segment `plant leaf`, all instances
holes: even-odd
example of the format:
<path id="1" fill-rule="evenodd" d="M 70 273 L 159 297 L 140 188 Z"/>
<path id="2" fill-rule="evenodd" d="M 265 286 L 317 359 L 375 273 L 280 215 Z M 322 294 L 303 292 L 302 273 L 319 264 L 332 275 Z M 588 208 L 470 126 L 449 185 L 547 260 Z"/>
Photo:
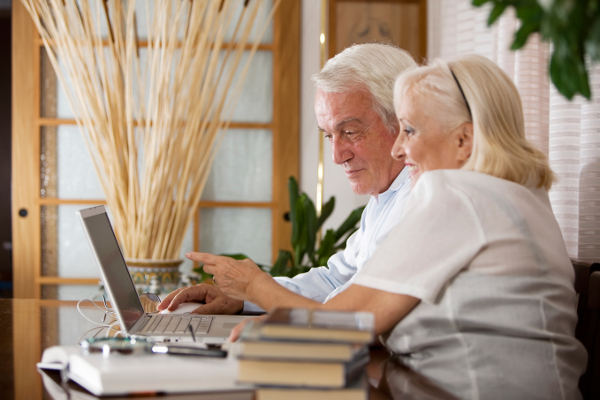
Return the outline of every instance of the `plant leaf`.
<path id="1" fill-rule="evenodd" d="M 528 39 L 531 34 L 539 30 L 539 23 L 538 25 L 531 23 L 524 23 L 516 33 L 514 41 L 511 46 L 511 50 L 517 50 L 521 48 L 526 44 Z"/>
<path id="2" fill-rule="evenodd" d="M 551 58 L 550 65 L 550 76 L 554 84 L 559 92 L 568 99 L 571 100 L 575 93 L 568 81 L 568 77 L 565 75 L 563 75 L 563 71 L 562 60 L 559 56 L 557 51 L 554 51 Z"/>
<path id="3" fill-rule="evenodd" d="M 236 253 L 232 254 L 220 254 L 220 256 L 224 256 L 232 258 L 236 260 L 242 260 L 251 258 L 246 255 L 242 253 Z"/>
<path id="4" fill-rule="evenodd" d="M 589 32 L 588 37 L 585 42 L 585 47 L 586 51 L 594 61 L 600 61 L 600 15 L 598 15 L 596 20 L 591 27 Z"/>
<path id="5" fill-rule="evenodd" d="M 496 2 L 494 7 L 490 13 L 487 23 L 488 26 L 491 26 L 502 14 L 505 10 L 508 4 L 504 3 L 500 3 Z"/>
<path id="6" fill-rule="evenodd" d="M 336 230 L 335 235 L 336 242 L 346 233 L 350 230 L 353 229 L 360 220 L 362 215 L 362 213 L 365 207 L 359 207 L 352 211 L 351 213 L 338 229 Z"/>
<path id="7" fill-rule="evenodd" d="M 589 99 L 592 96 L 589 88 L 589 82 L 583 54 L 578 54 L 577 49 L 573 49 L 572 41 L 569 37 L 564 36 L 555 40 L 555 48 L 551 58 L 550 69 L 550 74 L 553 82 L 560 93 L 570 100 L 578 93 Z"/>
<path id="8" fill-rule="evenodd" d="M 279 250 L 278 257 L 277 261 L 275 263 L 269 271 L 271 276 L 287 276 L 288 268 L 289 264 L 292 259 L 292 255 L 289 251 L 285 250 Z"/>
<path id="9" fill-rule="evenodd" d="M 308 239 L 307 226 L 305 222 L 305 210 L 303 204 L 304 204 L 301 196 L 297 199 L 295 208 L 296 210 L 296 218 L 295 220 L 298 227 L 298 231 L 297 240 L 294 242 L 292 242 L 294 253 L 294 258 L 292 264 L 294 266 L 302 264 L 304 256 L 306 252 Z"/>
<path id="10" fill-rule="evenodd" d="M 301 197 L 303 205 L 306 228 L 307 239 L 306 244 L 306 252 L 313 262 L 314 260 L 315 247 L 316 235 L 318 230 L 317 223 L 316 211 L 315 207 L 313 203 L 307 195 L 303 193 Z"/>
<path id="11" fill-rule="evenodd" d="M 335 238 L 335 231 L 332 229 L 328 229 L 325 234 L 323 238 L 317 251 L 317 262 L 318 266 L 326 265 L 329 258 L 335 253 L 334 246 L 336 241 Z"/>
<path id="12" fill-rule="evenodd" d="M 193 273 L 194 272 L 200 275 L 200 282 L 203 282 L 207 280 L 212 278 L 212 275 L 207 273 L 203 270 L 203 264 L 198 267 L 193 269 Z"/>
<path id="13" fill-rule="evenodd" d="M 290 220 L 292 224 L 292 233 L 291 242 L 293 247 L 295 247 L 298 241 L 300 233 L 300 229 L 301 219 L 298 218 L 297 211 L 297 206 L 298 202 L 299 194 L 298 184 L 295 178 L 291 176 L 288 182 L 288 188 L 290 204 Z"/>
<path id="14" fill-rule="evenodd" d="M 589 100 L 591 99 L 591 92 L 589 84 L 589 79 L 587 71 L 585 67 L 585 63 L 582 61 L 577 62 L 577 68 L 578 72 L 577 77 L 577 91 L 584 97 Z"/>
<path id="15" fill-rule="evenodd" d="M 335 197 L 331 197 L 328 202 L 324 205 L 323 206 L 321 210 L 321 214 L 318 219 L 317 224 L 317 229 L 320 229 L 323 224 L 329 217 L 332 213 L 334 209 L 335 205 Z"/>
<path id="16" fill-rule="evenodd" d="M 544 11 L 540 4 L 535 0 L 520 0 L 522 1 L 515 2 L 515 6 L 517 18 L 524 22 L 538 24 L 544 14 Z"/>

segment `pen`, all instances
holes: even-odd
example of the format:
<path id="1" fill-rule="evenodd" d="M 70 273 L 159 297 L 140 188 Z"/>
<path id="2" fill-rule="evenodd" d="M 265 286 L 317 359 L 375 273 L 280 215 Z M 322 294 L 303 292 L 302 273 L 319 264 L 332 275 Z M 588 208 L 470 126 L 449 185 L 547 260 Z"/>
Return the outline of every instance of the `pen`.
<path id="1" fill-rule="evenodd" d="M 160 344 L 151 346 L 151 351 L 154 353 L 181 355 L 201 356 L 210 357 L 220 357 L 222 358 L 227 356 L 227 352 L 223 350 L 217 349 L 207 349 L 195 347 L 176 346 Z"/>

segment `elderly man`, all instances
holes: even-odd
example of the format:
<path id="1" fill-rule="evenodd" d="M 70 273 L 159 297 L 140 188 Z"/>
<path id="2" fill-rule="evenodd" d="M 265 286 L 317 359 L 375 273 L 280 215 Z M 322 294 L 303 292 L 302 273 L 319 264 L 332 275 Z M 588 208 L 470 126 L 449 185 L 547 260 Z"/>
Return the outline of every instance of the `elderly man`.
<path id="1" fill-rule="evenodd" d="M 402 159 L 395 159 L 390 155 L 399 127 L 393 105 L 393 85 L 398 74 L 416 64 L 406 52 L 394 46 L 382 44 L 364 44 L 351 46 L 327 62 L 323 69 L 313 77 L 316 87 L 315 109 L 319 128 L 331 143 L 333 161 L 343 167 L 354 192 L 358 194 L 368 194 L 372 196 L 362 216 L 359 230 L 348 239 L 346 250 L 330 257 L 327 267 L 314 268 L 308 272 L 292 278 L 279 277 L 275 279 L 286 288 L 305 297 L 321 302 L 325 302 L 349 286 L 356 274 L 384 240 L 390 230 L 400 220 L 410 189 L 410 181 Z M 180 303 L 192 301 L 205 301 L 206 305 L 196 311 L 205 314 L 229 314 L 262 310 L 253 304 L 225 296 L 217 287 L 203 284 L 177 290 L 166 297 L 158 309 L 175 310 Z M 187 253 L 187 258 L 201 262 L 201 253 Z"/>

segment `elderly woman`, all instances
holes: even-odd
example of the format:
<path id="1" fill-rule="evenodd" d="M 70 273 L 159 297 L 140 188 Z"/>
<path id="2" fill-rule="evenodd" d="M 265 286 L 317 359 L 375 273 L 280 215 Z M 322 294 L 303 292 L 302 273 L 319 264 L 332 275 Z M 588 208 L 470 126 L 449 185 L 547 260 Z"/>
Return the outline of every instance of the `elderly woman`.
<path id="1" fill-rule="evenodd" d="M 441 62 L 404 73 L 396 81 L 394 99 L 401 130 L 391 156 L 404 160 L 410 169 L 412 189 L 404 216 L 349 288 L 323 305 L 287 291 L 249 260 L 241 261 L 199 253 L 189 254 L 191 259 L 205 263 L 205 271 L 214 274 L 219 287 L 230 296 L 251 301 L 267 310 L 277 306 L 369 311 L 375 314 L 377 333 L 382 334 L 382 341 L 401 363 L 458 398 L 505 399 L 569 399 L 581 397 L 576 386 L 586 361 L 585 349 L 574 337 L 576 318 L 573 283 L 574 273 L 557 223 L 553 215 L 547 192 L 555 179 L 545 156 L 526 140 L 520 97 L 513 83 L 501 69 L 483 57 L 469 56 L 448 64 Z"/>

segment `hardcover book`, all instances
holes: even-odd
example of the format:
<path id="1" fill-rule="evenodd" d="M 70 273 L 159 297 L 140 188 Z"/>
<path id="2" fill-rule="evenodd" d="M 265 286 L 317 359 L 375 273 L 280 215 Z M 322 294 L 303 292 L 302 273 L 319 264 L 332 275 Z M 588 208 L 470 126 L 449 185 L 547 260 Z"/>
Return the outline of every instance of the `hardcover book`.
<path id="1" fill-rule="evenodd" d="M 300 388 L 270 387 L 264 387 L 256 389 L 256 400 L 304 400 L 308 399 L 313 400 L 367 400 L 369 397 L 369 389 L 366 374 L 362 374 L 359 378 L 355 379 L 351 384 L 343 388 L 337 389 Z"/>
<path id="2" fill-rule="evenodd" d="M 237 383 L 238 363 L 234 358 L 217 358 L 145 353 L 127 355 L 112 353 L 107 357 L 100 353 L 83 354 L 79 346 L 56 346 L 45 349 L 37 368 L 65 369 L 70 379 L 97 396 L 113 395 L 125 395 L 214 391 L 232 391 L 252 389 L 252 386 Z"/>
<path id="3" fill-rule="evenodd" d="M 362 344 L 344 343 L 295 341 L 271 339 L 263 339 L 261 333 L 262 325 L 250 321 L 245 327 L 240 336 L 238 342 L 228 344 L 231 352 L 238 358 L 273 359 L 280 359 L 290 361 L 330 361 L 345 362 L 350 361 L 360 355 L 368 354 L 368 347 Z"/>
<path id="4" fill-rule="evenodd" d="M 309 341 L 356 343 L 367 344 L 373 341 L 374 323 L 373 313 L 306 309 L 304 308 L 275 308 L 261 324 L 260 335 L 266 339 L 275 339 Z"/>
<path id="5" fill-rule="evenodd" d="M 369 359 L 368 354 L 345 363 L 341 362 L 306 362 L 273 360 L 239 359 L 239 366 L 238 381 L 242 383 L 249 383 L 261 386 L 288 386 L 314 388 L 343 388 L 362 374 Z"/>

